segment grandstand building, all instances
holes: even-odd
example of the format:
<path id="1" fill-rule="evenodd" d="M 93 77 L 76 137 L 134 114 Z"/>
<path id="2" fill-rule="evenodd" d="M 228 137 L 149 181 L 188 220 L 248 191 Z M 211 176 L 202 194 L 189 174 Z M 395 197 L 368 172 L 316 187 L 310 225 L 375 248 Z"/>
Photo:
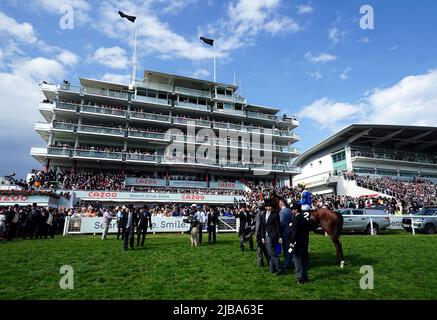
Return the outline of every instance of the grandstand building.
<path id="1" fill-rule="evenodd" d="M 347 172 L 373 177 L 386 176 L 396 179 L 411 180 L 418 177 L 437 181 L 437 127 L 408 126 L 392 125 L 353 124 L 324 140 L 306 151 L 295 160 L 293 164 L 300 167 L 302 172 L 295 177 L 292 184 L 296 185 L 301 182 L 305 183 L 312 192 L 318 194 L 334 194 L 358 196 L 367 191 L 356 186 L 354 182 L 344 178 L 342 173 Z"/>
<path id="2" fill-rule="evenodd" d="M 200 196 L 203 190 L 236 190 L 244 190 L 248 184 L 261 182 L 276 185 L 290 184 L 293 176 L 299 173 L 299 168 L 292 165 L 292 159 L 300 154 L 293 145 L 300 138 L 293 130 L 300 124 L 296 118 L 278 115 L 279 109 L 247 103 L 245 98 L 237 94 L 237 86 L 151 71 L 145 71 L 143 80 L 129 85 L 82 78 L 78 87 L 66 81 L 60 85 L 42 84 L 42 91 L 46 98 L 38 107 L 46 122 L 36 124 L 35 129 L 47 144 L 45 148 L 31 148 L 31 155 L 47 168 L 60 172 L 94 171 L 111 173 L 119 172 L 125 176 L 124 192 L 77 192 L 76 196 L 94 200 L 101 197 L 120 200 L 192 202 L 232 202 L 234 197 L 220 197 L 220 201 L 210 196 Z M 142 188 L 188 188 L 199 190 L 195 195 L 184 195 L 158 192 L 139 195 L 129 191 L 141 191 Z M 200 147 L 206 159 L 198 159 L 198 151 Z"/>

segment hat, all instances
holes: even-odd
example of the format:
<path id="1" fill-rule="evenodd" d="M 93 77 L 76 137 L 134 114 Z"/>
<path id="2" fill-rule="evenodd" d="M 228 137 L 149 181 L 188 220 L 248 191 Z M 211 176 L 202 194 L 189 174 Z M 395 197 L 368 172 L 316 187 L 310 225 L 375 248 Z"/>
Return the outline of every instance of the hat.
<path id="1" fill-rule="evenodd" d="M 197 207 L 197 205 L 196 204 L 192 204 L 191 207 Z"/>
<path id="2" fill-rule="evenodd" d="M 128 208 L 124 205 L 123 204 L 122 209 L 126 209 Z"/>
<path id="3" fill-rule="evenodd" d="M 265 199 L 264 202 L 264 207 L 271 206 L 269 207 L 273 207 L 273 202 L 269 199 Z"/>
<path id="4" fill-rule="evenodd" d="M 293 202 L 293 203 L 290 209 L 293 210 L 297 210 L 299 213 L 301 210 L 301 204 L 297 203 L 298 202 Z"/>
<path id="5" fill-rule="evenodd" d="M 240 204 L 240 208 L 246 208 L 246 203 L 245 202 L 241 202 Z"/>

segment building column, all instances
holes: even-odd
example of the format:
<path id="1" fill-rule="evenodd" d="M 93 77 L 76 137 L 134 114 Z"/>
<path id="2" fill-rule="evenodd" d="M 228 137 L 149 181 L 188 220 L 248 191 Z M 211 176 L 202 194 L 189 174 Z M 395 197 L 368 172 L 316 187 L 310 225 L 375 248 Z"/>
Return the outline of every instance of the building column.
<path id="1" fill-rule="evenodd" d="M 277 185 L 277 174 L 275 173 L 273 177 L 273 186 L 276 187 Z"/>
<path id="2" fill-rule="evenodd" d="M 44 172 L 48 172 L 50 164 L 50 158 L 48 158 L 47 157 L 46 162 L 44 169 Z"/>

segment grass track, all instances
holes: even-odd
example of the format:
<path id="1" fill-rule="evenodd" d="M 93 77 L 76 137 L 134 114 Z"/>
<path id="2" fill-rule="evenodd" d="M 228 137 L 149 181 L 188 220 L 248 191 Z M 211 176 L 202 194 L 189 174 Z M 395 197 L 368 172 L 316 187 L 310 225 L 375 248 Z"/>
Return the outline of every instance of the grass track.
<path id="1" fill-rule="evenodd" d="M 436 256 L 437 236 L 413 235 L 401 232 L 375 236 L 345 235 L 341 238 L 346 258 L 346 264 L 343 270 L 335 265 L 335 251 L 327 237 L 311 233 L 310 244 L 310 283 L 300 287 L 296 286 L 293 272 L 284 276 L 271 275 L 267 268 L 256 268 L 256 252 L 241 252 L 236 234 L 218 234 L 218 243 L 214 245 L 205 244 L 197 248 L 189 247 L 189 235 L 173 234 L 148 235 L 145 248 L 126 252 L 122 251 L 122 243 L 110 235 L 108 241 L 101 241 L 99 236 L 69 236 L 52 239 L 5 242 L 0 242 L 0 299 L 196 299 L 411 299 L 437 299 L 437 261 Z M 374 290 L 360 290 L 359 279 L 364 275 L 359 272 L 361 265 L 371 265 L 375 270 Z M 61 290 L 58 282 L 62 276 L 59 272 L 61 265 L 71 265 L 74 269 L 74 290 Z"/>

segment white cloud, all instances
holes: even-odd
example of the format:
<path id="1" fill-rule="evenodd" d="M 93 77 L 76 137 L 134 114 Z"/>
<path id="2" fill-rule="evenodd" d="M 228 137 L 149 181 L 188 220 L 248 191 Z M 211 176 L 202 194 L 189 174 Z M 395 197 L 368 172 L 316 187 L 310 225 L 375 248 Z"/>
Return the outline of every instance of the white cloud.
<path id="1" fill-rule="evenodd" d="M 0 35 L 10 36 L 18 41 L 32 44 L 36 43 L 37 39 L 34 28 L 31 24 L 27 23 L 19 23 L 14 19 L 6 15 L 0 11 Z"/>
<path id="2" fill-rule="evenodd" d="M 127 74 L 123 75 L 124 74 L 119 74 L 105 73 L 101 78 L 101 80 L 115 83 L 124 84 L 129 84 L 131 81 L 131 75 Z"/>
<path id="3" fill-rule="evenodd" d="M 339 75 L 340 79 L 344 80 L 348 80 L 349 78 L 349 74 L 352 69 L 350 68 L 352 67 L 348 67 Z"/>
<path id="4" fill-rule="evenodd" d="M 65 73 L 64 68 L 58 61 L 42 57 L 38 57 L 36 58 L 20 60 L 15 61 L 12 65 L 13 73 L 18 76 L 23 77 L 29 78 L 36 83 L 44 81 L 52 82 L 56 79 L 63 78 Z"/>
<path id="5" fill-rule="evenodd" d="M 56 59 L 65 65 L 69 66 L 73 66 L 77 64 L 79 62 L 80 58 L 74 53 L 68 50 L 63 50 L 57 55 Z"/>
<path id="6" fill-rule="evenodd" d="M 369 123 L 386 124 L 435 126 L 437 122 L 437 68 L 422 75 L 410 76 L 403 78 L 400 82 L 389 88 L 375 89 L 372 91 L 367 91 L 359 102 L 354 103 L 342 102 L 337 102 L 325 97 L 318 100 L 309 105 L 302 108 L 298 114 L 301 118 L 305 118 L 313 121 L 322 128 L 328 128 L 335 131 L 352 123 Z"/>
<path id="7" fill-rule="evenodd" d="M 113 69 L 128 69 L 129 61 L 126 54 L 126 51 L 122 48 L 116 46 L 108 48 L 101 47 L 95 51 L 92 60 L 97 63 Z"/>
<path id="8" fill-rule="evenodd" d="M 359 105 L 333 101 L 326 97 L 324 97 L 301 109 L 298 114 L 299 117 L 311 120 L 315 122 L 323 129 L 328 128 L 334 131 L 338 130 L 343 122 L 352 122 L 358 119 L 362 113 L 362 107 Z"/>
<path id="9" fill-rule="evenodd" d="M 313 72 L 309 72 L 308 74 L 310 77 L 315 79 L 318 80 L 323 78 L 323 76 L 319 71 L 315 71 Z"/>
<path id="10" fill-rule="evenodd" d="M 343 41 L 345 37 L 346 33 L 345 31 L 341 31 L 336 27 L 332 27 L 328 32 L 328 37 L 334 45 L 341 41 Z"/>
<path id="11" fill-rule="evenodd" d="M 314 9 L 312 8 L 314 7 L 310 7 L 312 6 L 308 4 L 306 5 L 300 5 L 297 7 L 298 11 L 298 14 L 307 14 L 312 13 Z"/>
<path id="12" fill-rule="evenodd" d="M 376 89 L 367 99 L 370 111 L 367 120 L 381 123 L 415 125 L 424 125 L 435 126 L 437 122 L 437 68 L 423 75 L 409 76 L 404 78 L 397 84 L 389 88 L 383 89 Z"/>
<path id="13" fill-rule="evenodd" d="M 337 59 L 337 57 L 336 56 L 325 53 L 323 53 L 317 56 L 313 56 L 310 52 L 307 52 L 304 57 L 309 61 L 313 63 L 324 63 L 333 61 Z"/>
<path id="14" fill-rule="evenodd" d="M 362 38 L 357 42 L 362 43 L 369 43 L 370 41 L 371 40 L 367 37 L 364 37 Z"/>
<path id="15" fill-rule="evenodd" d="M 89 12 L 91 11 L 92 7 L 87 0 L 36 0 L 32 4 L 52 14 L 60 15 L 60 9 L 66 6 L 70 6 L 74 11 L 74 20 L 83 23 L 90 21 Z M 27 6 L 27 0 L 25 4 Z"/>
<path id="16" fill-rule="evenodd" d="M 300 27 L 293 19 L 283 16 L 285 17 L 275 18 L 265 24 L 264 29 L 268 32 L 274 35 L 278 33 L 286 33 L 291 32 L 295 33 L 299 31 L 300 31 Z"/>
<path id="17" fill-rule="evenodd" d="M 164 8 L 160 9 L 160 13 L 169 14 L 174 15 L 179 13 L 185 8 L 198 2 L 200 0 L 158 0 L 158 3 L 164 4 Z"/>
<path id="18" fill-rule="evenodd" d="M 198 69 L 194 71 L 191 76 L 194 78 L 204 79 L 210 75 L 210 72 L 208 70 L 204 69 Z"/>

